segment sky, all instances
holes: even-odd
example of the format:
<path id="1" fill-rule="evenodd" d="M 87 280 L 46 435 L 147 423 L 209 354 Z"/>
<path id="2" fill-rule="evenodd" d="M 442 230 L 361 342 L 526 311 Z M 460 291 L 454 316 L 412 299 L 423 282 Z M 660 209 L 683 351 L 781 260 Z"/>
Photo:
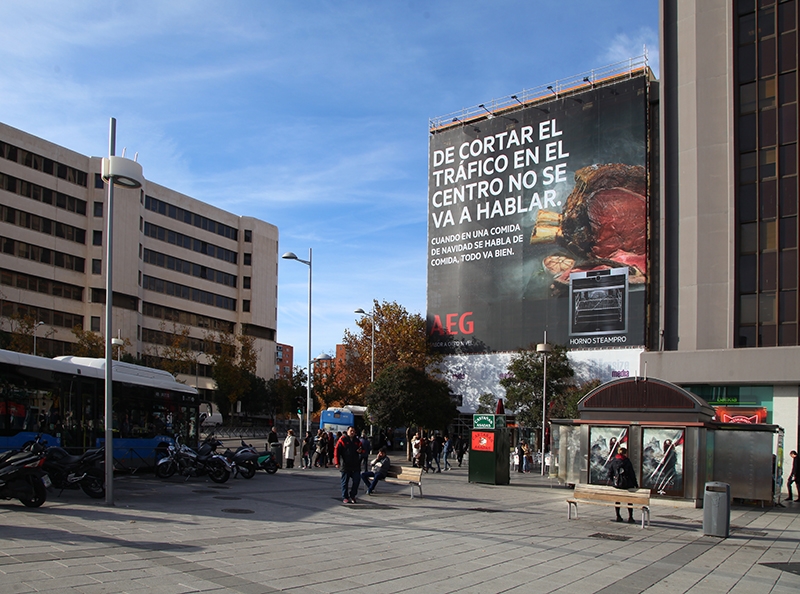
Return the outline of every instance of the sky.
<path id="1" fill-rule="evenodd" d="M 346 330 L 357 331 L 355 309 L 370 310 L 373 300 L 397 302 L 410 312 L 425 315 L 429 119 L 564 79 L 643 54 L 646 45 L 650 67 L 658 74 L 658 0 L 408 0 L 404 1 L 174 0 L 101 1 L 1 0 L 0 17 L 0 121 L 85 155 L 107 155 L 109 118 L 117 118 L 117 155 L 126 146 L 129 157 L 137 151 L 146 179 L 241 216 L 256 217 L 279 227 L 279 253 L 293 252 L 304 260 L 313 249 L 312 356 L 333 352 Z M 295 347 L 295 364 L 304 367 L 308 357 L 308 267 L 295 261 L 279 260 L 277 341 Z"/>

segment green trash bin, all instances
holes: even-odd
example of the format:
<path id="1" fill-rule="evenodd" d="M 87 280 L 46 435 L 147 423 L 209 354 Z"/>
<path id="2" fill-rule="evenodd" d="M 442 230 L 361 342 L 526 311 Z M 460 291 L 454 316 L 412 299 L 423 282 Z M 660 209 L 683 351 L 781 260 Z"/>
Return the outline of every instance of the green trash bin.
<path id="1" fill-rule="evenodd" d="M 469 482 L 499 485 L 510 483 L 510 431 L 505 427 L 493 429 L 472 429 L 469 454 Z"/>

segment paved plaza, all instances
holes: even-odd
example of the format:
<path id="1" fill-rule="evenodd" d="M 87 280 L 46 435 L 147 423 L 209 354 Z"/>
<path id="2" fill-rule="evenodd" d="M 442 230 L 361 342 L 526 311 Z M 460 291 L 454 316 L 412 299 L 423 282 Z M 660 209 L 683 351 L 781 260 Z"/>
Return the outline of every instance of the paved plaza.
<path id="1" fill-rule="evenodd" d="M 355 505 L 341 504 L 337 469 L 283 470 L 272 476 L 259 472 L 251 481 L 238 478 L 219 486 L 203 478 L 158 480 L 151 473 L 122 476 L 115 480 L 115 506 L 91 499 L 78 490 L 51 495 L 42 508 L 29 510 L 16 501 L 0 501 L 0 594 L 43 592 L 117 593 L 122 592 L 182 593 L 186 592 L 299 593 L 368 592 L 372 594 L 419 591 L 435 594 L 455 592 L 616 593 L 797 593 L 800 589 L 800 503 L 787 503 L 785 508 L 733 507 L 730 538 L 703 536 L 703 510 L 654 501 L 650 528 L 612 522 L 613 508 L 581 505 L 579 519 L 568 520 L 566 499 L 572 492 L 552 480 L 535 475 L 512 473 L 510 486 L 469 484 L 466 466 L 444 473 L 423 475 L 423 498 L 410 499 L 409 488 L 382 484 L 374 496 L 363 495 Z"/>

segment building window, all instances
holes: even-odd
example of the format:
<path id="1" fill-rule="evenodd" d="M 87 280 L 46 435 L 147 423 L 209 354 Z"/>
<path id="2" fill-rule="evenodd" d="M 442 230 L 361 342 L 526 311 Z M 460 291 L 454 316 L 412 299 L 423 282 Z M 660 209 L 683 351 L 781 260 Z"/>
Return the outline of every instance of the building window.
<path id="1" fill-rule="evenodd" d="M 100 330 L 100 317 L 98 316 L 92 316 L 91 319 L 91 331 L 94 332 L 99 332 Z"/>
<path id="2" fill-rule="evenodd" d="M 250 230 L 245 230 L 244 233 L 244 242 L 249 243 L 253 242 L 252 241 L 252 231 Z"/>
<path id="3" fill-rule="evenodd" d="M 92 274 L 97 275 L 103 274 L 102 273 L 102 260 L 100 259 L 92 259 Z"/>
<path id="4" fill-rule="evenodd" d="M 103 215 L 103 202 L 97 201 L 94 202 L 93 211 L 93 215 L 96 217 L 102 217 Z"/>
<path id="5" fill-rule="evenodd" d="M 102 246 L 102 231 L 98 230 L 94 230 L 93 233 L 92 242 L 94 246 Z"/>
<path id="6" fill-rule="evenodd" d="M 94 187 L 97 189 L 103 189 L 104 187 L 104 182 L 100 173 L 95 173 L 95 182 Z"/>
<path id="7" fill-rule="evenodd" d="M 250 300 L 242 300 L 242 311 L 246 313 L 250 313 Z"/>
<path id="8" fill-rule="evenodd" d="M 247 276 L 246 276 L 244 277 L 243 278 L 243 288 L 246 289 L 251 289 L 251 277 Z"/>
<path id="9" fill-rule="evenodd" d="M 252 254 L 248 253 L 245 253 L 244 256 L 243 264 L 246 266 L 251 266 L 252 264 Z"/>

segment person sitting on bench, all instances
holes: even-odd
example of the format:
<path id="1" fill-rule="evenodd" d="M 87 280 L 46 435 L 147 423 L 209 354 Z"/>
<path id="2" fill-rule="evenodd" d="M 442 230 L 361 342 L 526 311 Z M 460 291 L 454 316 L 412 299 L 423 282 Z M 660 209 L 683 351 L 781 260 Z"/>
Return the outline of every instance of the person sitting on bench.
<path id="1" fill-rule="evenodd" d="M 617 454 L 611 462 L 609 478 L 612 485 L 619 489 L 625 489 L 638 488 L 638 484 L 632 464 L 630 460 L 627 456 L 627 448 L 623 447 L 619 447 Z M 635 523 L 632 504 L 628 504 L 628 523 Z M 616 522 L 623 522 L 620 512 L 619 502 L 617 502 L 616 511 Z"/>
<path id="2" fill-rule="evenodd" d="M 366 471 L 361 474 L 362 481 L 367 485 L 367 494 L 371 495 L 379 480 L 386 478 L 390 465 L 390 460 L 386 453 L 386 447 L 381 447 L 376 457 L 371 464 L 371 471 Z"/>

